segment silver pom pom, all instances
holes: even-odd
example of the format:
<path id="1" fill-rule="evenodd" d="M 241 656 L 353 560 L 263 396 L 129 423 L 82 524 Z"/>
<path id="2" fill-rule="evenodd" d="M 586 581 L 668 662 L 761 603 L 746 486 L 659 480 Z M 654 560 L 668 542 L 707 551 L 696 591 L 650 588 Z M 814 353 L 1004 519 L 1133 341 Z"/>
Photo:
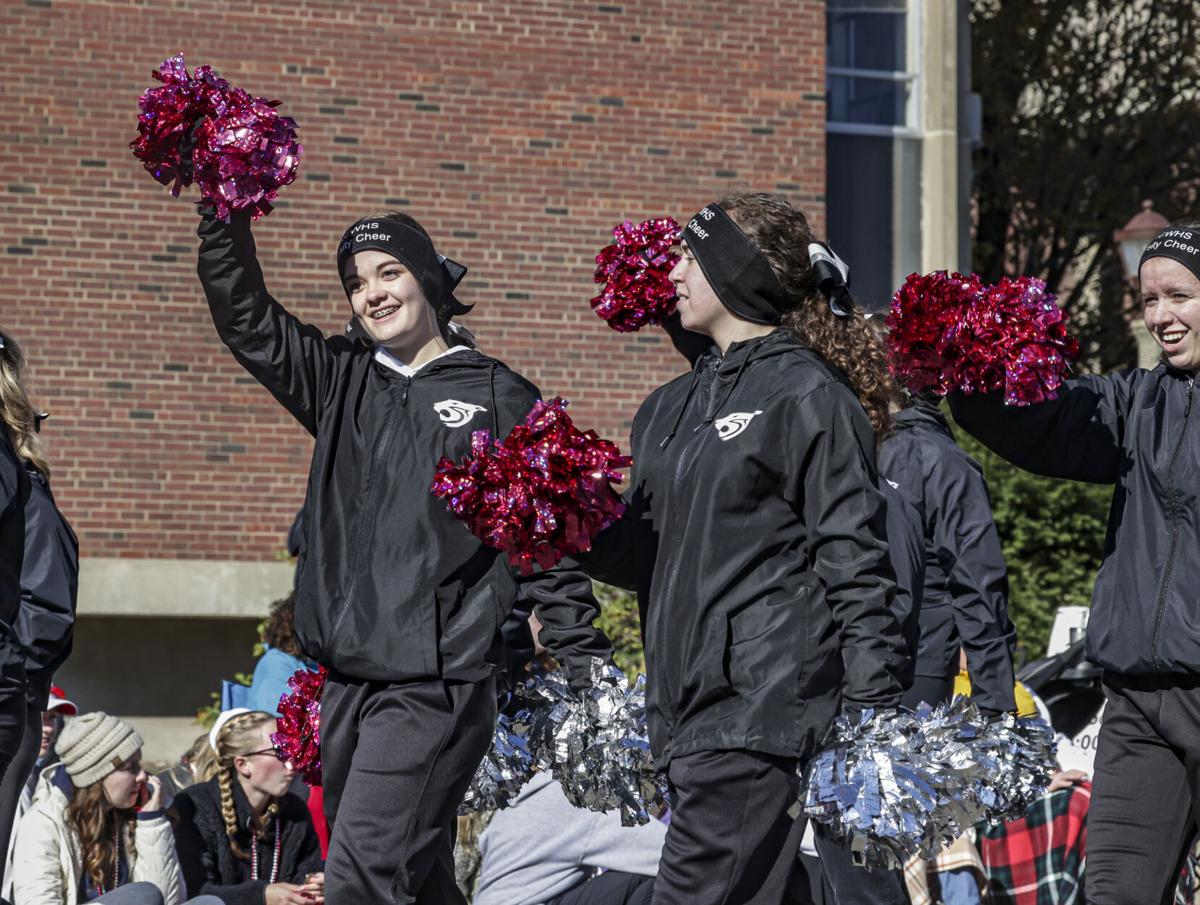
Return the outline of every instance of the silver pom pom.
<path id="1" fill-rule="evenodd" d="M 988 721 L 967 698 L 960 698 L 932 710 L 925 705 L 915 713 L 865 710 L 855 724 L 843 716 L 835 722 L 833 743 L 808 764 L 803 811 L 841 837 L 865 866 L 896 868 L 915 855 L 933 859 L 940 850 L 980 820 L 998 821 L 1019 816 L 1043 793 L 1055 764 L 1053 732 L 1043 721 L 1006 716 Z"/>
<path id="2" fill-rule="evenodd" d="M 457 813 L 463 815 L 478 811 L 494 810 L 507 807 L 517 796 L 534 771 L 533 761 L 526 740 L 516 732 L 509 717 L 501 713 L 497 720 L 492 746 L 477 769 Z"/>
<path id="3" fill-rule="evenodd" d="M 580 696 L 572 692 L 561 674 L 555 673 L 531 681 L 516 693 L 525 706 L 514 722 L 525 725 L 532 757 L 539 769 L 550 769 L 572 805 L 604 812 L 619 810 L 623 826 L 648 823 L 652 814 L 665 806 L 666 780 L 654 767 L 646 730 L 644 680 L 641 676 L 631 689 L 623 673 L 613 665 L 594 658 L 591 665 L 592 686 Z"/>

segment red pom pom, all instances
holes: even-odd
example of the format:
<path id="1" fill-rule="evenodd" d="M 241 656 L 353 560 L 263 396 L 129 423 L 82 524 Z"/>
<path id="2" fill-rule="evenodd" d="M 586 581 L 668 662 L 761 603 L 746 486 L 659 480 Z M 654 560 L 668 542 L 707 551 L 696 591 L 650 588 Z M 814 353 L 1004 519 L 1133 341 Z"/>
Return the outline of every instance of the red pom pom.
<path id="1" fill-rule="evenodd" d="M 1041 279 L 1026 277 L 1007 279 L 987 288 L 977 275 L 937 272 L 925 276 L 911 275 L 893 298 L 887 340 L 893 373 L 913 392 L 931 391 L 941 396 L 955 390 L 970 394 L 1002 391 L 1007 405 L 1026 405 L 1054 398 L 1078 352 L 1078 342 L 1066 331 L 1066 317 Z"/>
<path id="2" fill-rule="evenodd" d="M 637 226 L 628 220 L 613 229 L 614 243 L 604 248 L 596 257 L 595 282 L 605 284 L 602 292 L 591 300 L 592 309 L 617 332 L 633 332 L 648 324 L 653 325 L 661 324 L 675 309 L 676 297 L 675 287 L 667 277 L 680 258 L 671 251 L 680 234 L 679 224 L 672 218 L 648 219 Z"/>
<path id="3" fill-rule="evenodd" d="M 196 111 L 196 93 L 194 81 L 188 73 L 182 55 L 176 55 L 164 61 L 160 68 L 152 73 L 153 77 L 164 84 L 160 87 L 148 88 L 139 100 L 138 137 L 130 143 L 134 155 L 162 185 L 172 184 L 171 195 L 178 197 L 181 188 L 191 184 L 192 179 L 181 170 L 181 144 L 200 114 Z"/>
<path id="4" fill-rule="evenodd" d="M 280 757 L 294 769 L 309 786 L 321 786 L 320 731 L 320 704 L 327 677 L 327 669 L 321 667 L 317 670 L 300 669 L 287 681 L 289 690 L 280 700 L 276 732 L 270 737 Z"/>
<path id="5" fill-rule="evenodd" d="M 253 97 L 216 76 L 208 66 L 198 67 L 194 77 L 188 75 L 182 55 L 168 59 L 154 75 L 165 85 L 147 90 L 140 100 L 139 135 L 131 144 L 133 152 L 162 184 L 174 181 L 173 194 L 192 182 L 181 159 L 183 140 L 197 123 L 193 153 L 194 177 L 203 199 L 213 203 L 219 216 L 226 220 L 232 210 L 250 209 L 254 220 L 269 212 L 280 187 L 293 181 L 304 149 L 297 140 L 294 120 L 279 115 L 274 108 L 280 103 Z"/>
<path id="6" fill-rule="evenodd" d="M 600 439 L 594 431 L 580 432 L 565 411 L 567 403 L 559 397 L 548 402 L 538 401 L 524 420 L 502 441 L 494 441 L 489 431 L 479 431 L 472 435 L 472 453 L 459 465 L 445 458 L 439 461 L 431 492 L 447 501 L 449 507 L 480 540 L 505 553 L 511 563 L 526 573 L 534 562 L 547 569 L 564 556 L 590 550 L 592 538 L 619 518 L 625 507 L 610 482 L 621 480 L 620 470 L 633 463 L 612 442 Z"/>

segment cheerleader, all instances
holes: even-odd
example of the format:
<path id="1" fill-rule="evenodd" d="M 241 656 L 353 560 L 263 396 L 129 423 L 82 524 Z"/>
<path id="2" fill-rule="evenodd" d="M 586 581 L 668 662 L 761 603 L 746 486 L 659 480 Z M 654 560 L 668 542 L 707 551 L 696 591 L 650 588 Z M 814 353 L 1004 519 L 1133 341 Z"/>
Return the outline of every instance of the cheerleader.
<path id="1" fill-rule="evenodd" d="M 436 252 L 432 239 L 416 220 L 400 212 L 366 217 L 347 230 L 336 245 L 337 271 L 353 313 L 354 336 L 325 336 L 288 313 L 267 291 L 246 214 L 233 213 L 228 224 L 207 212 L 200 223 L 199 273 L 219 335 L 240 363 L 315 437 L 297 578 L 295 628 L 303 653 L 330 670 L 322 704 L 321 749 L 326 813 L 331 829 L 325 896 L 337 903 L 463 903 L 454 881 L 451 834 L 456 808 L 492 738 L 496 712 L 495 673 L 504 663 L 500 628 L 521 588 L 545 625 L 540 639 L 566 667 L 576 687 L 587 686 L 591 657 L 610 658 L 609 641 L 591 624 L 598 611 L 587 577 L 567 566 L 526 578 L 514 574 L 497 552 L 476 539 L 429 491 L 438 459 L 468 455 L 472 432 L 486 428 L 502 438 L 525 416 L 539 396 L 537 388 L 499 361 L 470 347 L 450 319 L 469 310 L 454 295 L 466 269 Z"/>
<path id="2" fill-rule="evenodd" d="M 876 486 L 875 435 L 887 425 L 889 387 L 877 379 L 880 346 L 845 293 L 824 294 L 812 256 L 824 256 L 802 213 L 774 194 L 737 194 L 702 209 L 684 229 L 681 260 L 673 271 L 682 328 L 710 337 L 715 349 L 699 358 L 692 373 L 654 391 L 634 420 L 630 507 L 622 522 L 600 535 L 587 564 L 601 578 L 639 591 L 648 671 L 648 723 L 652 749 L 670 779 L 673 809 L 654 892 L 655 905 L 782 903 L 806 882 L 796 857 L 805 822 L 788 815 L 798 793 L 798 769 L 815 754 L 837 712 L 898 705 L 906 659 L 899 624 L 889 606 L 895 587 L 885 541 L 885 502 Z"/>
<path id="3" fill-rule="evenodd" d="M 1170 226 L 1150 242 L 1140 261 L 1139 274 L 1144 323 L 1163 353 L 1157 367 L 1070 380 L 1054 400 L 1024 407 L 1006 407 L 999 395 L 949 397 L 957 422 L 1012 464 L 1041 475 L 1115 485 L 1104 558 L 1094 585 L 1087 635 L 1087 658 L 1102 667 L 1106 703 L 1099 735 L 1088 824 L 1086 898 L 1089 905 L 1136 905 L 1171 902 L 1184 857 L 1195 836 L 1195 817 L 1200 800 L 1200 633 L 1194 584 L 1200 573 L 1200 412 L 1194 382 L 1200 367 L 1200 221 Z"/>

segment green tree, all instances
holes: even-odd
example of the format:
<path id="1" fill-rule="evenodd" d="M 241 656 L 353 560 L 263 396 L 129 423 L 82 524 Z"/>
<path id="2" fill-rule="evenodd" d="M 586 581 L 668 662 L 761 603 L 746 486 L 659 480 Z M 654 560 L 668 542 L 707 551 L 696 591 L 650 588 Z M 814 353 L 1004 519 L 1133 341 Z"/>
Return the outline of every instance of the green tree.
<path id="1" fill-rule="evenodd" d="M 601 614 L 597 624 L 613 642 L 615 663 L 632 679 L 637 674 L 644 674 L 646 670 L 638 605 L 634 594 L 615 587 L 594 582 L 596 597 L 601 606 Z"/>
<path id="2" fill-rule="evenodd" d="M 1108 509 L 1112 494 L 1111 487 L 1037 476 L 1012 466 L 960 429 L 955 432 L 959 443 L 983 468 L 992 500 L 994 516 L 1005 554 L 1010 586 L 1009 612 L 1017 629 L 1020 660 L 1043 656 L 1057 607 L 1069 605 L 1089 605 L 1094 579 L 1102 559 Z"/>
<path id="3" fill-rule="evenodd" d="M 973 157 L 975 226 L 972 266 L 990 282 L 1014 273 L 1041 277 L 1057 291 L 1083 341 L 1087 361 L 1102 370 L 1133 363 L 1133 348 L 1126 325 L 1129 303 L 1112 237 L 1147 197 L 1170 219 L 1194 212 L 1200 168 L 1200 23 L 1194 0 L 1136 0 L 1114 3 L 1098 0 L 971 0 L 972 84 L 982 103 L 982 140 Z M 1086 310 L 1079 303 L 1099 278 L 1098 308 Z"/>

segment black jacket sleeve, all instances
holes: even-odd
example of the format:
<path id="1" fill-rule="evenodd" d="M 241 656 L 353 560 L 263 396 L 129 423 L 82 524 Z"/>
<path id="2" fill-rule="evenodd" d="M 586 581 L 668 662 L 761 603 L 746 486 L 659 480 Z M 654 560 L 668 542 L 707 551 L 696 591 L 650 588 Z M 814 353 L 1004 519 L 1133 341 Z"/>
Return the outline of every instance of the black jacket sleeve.
<path id="1" fill-rule="evenodd" d="M 1059 392 L 1057 399 L 1029 406 L 1006 406 L 1000 393 L 969 396 L 959 393 L 952 393 L 947 399 L 956 422 L 995 452 L 1013 464 L 1033 473 L 1095 483 L 1117 483 L 1124 461 L 1123 442 L 1127 417 L 1140 370 L 1119 375 L 1089 376 L 1069 381 Z"/>
<path id="2" fill-rule="evenodd" d="M 906 689 L 911 682 L 920 635 L 919 621 L 925 580 L 924 534 L 919 512 L 884 479 L 878 485 L 886 500 L 887 508 L 886 531 L 889 560 L 895 573 L 896 587 L 892 608 L 900 625 L 908 661 L 901 676 Z"/>
<path id="3" fill-rule="evenodd" d="M 974 702 L 982 708 L 996 712 L 1015 710 L 1014 677 L 1011 655 L 1016 633 L 1007 611 L 1008 581 L 1003 553 L 985 482 L 977 467 L 965 454 L 941 455 L 927 474 L 925 484 L 926 534 L 948 579 L 948 590 L 953 601 L 953 618 L 959 639 L 966 653 Z"/>
<path id="4" fill-rule="evenodd" d="M 266 880 L 248 880 L 236 884 L 222 885 L 213 848 L 217 844 L 227 844 L 224 839 L 219 841 L 208 837 L 200 824 L 214 824 L 220 820 L 211 814 L 209 820 L 198 819 L 196 801 L 185 791 L 174 799 L 171 809 L 171 817 L 175 838 L 176 849 L 189 899 L 203 895 L 213 895 L 227 905 L 263 905 L 267 884 Z"/>
<path id="5" fill-rule="evenodd" d="M 600 612 L 589 578 L 569 559 L 564 559 L 555 567 L 530 576 L 519 577 L 520 594 L 533 604 L 533 611 L 542 625 L 538 639 L 565 669 L 571 686 L 577 690 L 590 686 L 590 664 L 593 657 L 606 661 L 612 661 L 613 649 L 609 639 L 594 623 Z"/>
<path id="6" fill-rule="evenodd" d="M 877 488 L 872 429 L 860 405 L 846 386 L 830 382 L 813 391 L 798 406 L 797 427 L 788 434 L 802 441 L 795 450 L 790 497 L 798 501 L 806 532 L 806 553 L 822 585 L 840 635 L 845 669 L 843 699 L 851 707 L 897 707 L 908 660 L 896 615 L 890 607 L 896 583 L 887 552 L 885 499 Z"/>
<path id="7" fill-rule="evenodd" d="M 198 232 L 201 241 L 197 270 L 220 338 L 239 361 L 314 436 L 323 404 L 327 400 L 339 360 L 335 347 L 346 353 L 353 347 L 349 340 L 341 337 L 327 341 L 317 327 L 304 324 L 286 311 L 267 291 L 250 228 L 250 216 L 244 212 L 233 212 L 227 224 L 210 213 L 203 214 Z"/>
<path id="8" fill-rule="evenodd" d="M 26 511 L 25 554 L 21 572 L 21 603 L 14 629 L 24 649 L 27 675 L 42 678 L 47 692 L 50 677 L 70 653 L 76 607 L 78 580 L 78 550 L 75 535 L 57 507 L 43 476 L 34 473 L 30 481 L 31 492 Z"/>

